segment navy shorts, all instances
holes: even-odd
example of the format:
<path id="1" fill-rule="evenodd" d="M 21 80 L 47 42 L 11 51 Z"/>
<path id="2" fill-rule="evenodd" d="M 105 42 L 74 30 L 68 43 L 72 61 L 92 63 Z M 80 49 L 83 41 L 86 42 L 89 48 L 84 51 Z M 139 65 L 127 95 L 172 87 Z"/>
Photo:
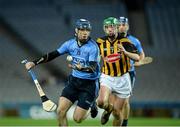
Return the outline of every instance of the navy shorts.
<path id="1" fill-rule="evenodd" d="M 81 78 L 74 77 L 71 75 L 68 80 L 65 87 L 62 92 L 61 96 L 66 98 L 70 100 L 73 104 L 76 101 L 78 101 L 77 105 L 82 108 L 86 110 L 88 110 L 90 106 L 91 106 L 93 102 L 96 97 L 96 81 L 98 80 L 79 79 Z"/>
<path id="2" fill-rule="evenodd" d="M 129 74 L 130 74 L 131 84 L 132 90 L 134 87 L 136 75 L 135 71 L 130 71 Z"/>

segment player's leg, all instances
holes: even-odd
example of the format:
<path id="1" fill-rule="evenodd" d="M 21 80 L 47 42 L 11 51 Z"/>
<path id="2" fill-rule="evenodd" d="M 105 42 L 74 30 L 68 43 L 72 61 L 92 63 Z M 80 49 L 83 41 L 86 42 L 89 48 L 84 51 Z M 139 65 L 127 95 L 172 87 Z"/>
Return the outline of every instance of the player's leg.
<path id="1" fill-rule="evenodd" d="M 123 117 L 123 108 L 126 101 L 130 96 L 132 90 L 131 86 L 131 82 L 129 73 L 127 73 L 125 74 L 120 77 L 117 77 L 116 76 L 114 85 L 113 90 L 114 90 L 112 95 L 114 95 L 113 104 L 114 108 L 113 106 L 113 117 L 114 115 L 113 125 L 116 126 L 122 125 Z"/>
<path id="2" fill-rule="evenodd" d="M 71 101 L 64 97 L 60 97 L 58 106 L 57 110 L 57 114 L 58 118 L 59 126 L 68 126 L 67 116 L 66 118 L 66 116 L 67 112 L 72 105 L 73 103 Z"/>
<path id="3" fill-rule="evenodd" d="M 79 91 L 79 93 L 78 102 L 73 115 L 74 120 L 78 123 L 80 123 L 85 119 L 86 119 L 89 114 L 90 109 L 89 111 L 89 109 L 94 101 L 95 97 L 95 94 L 93 95 L 86 91 Z"/>
<path id="4" fill-rule="evenodd" d="M 124 127 L 128 125 L 128 120 L 130 112 L 130 108 L 129 99 L 130 98 L 126 99 L 123 109 L 123 119 L 122 126 L 124 126 Z"/>
<path id="5" fill-rule="evenodd" d="M 96 98 L 94 100 L 93 105 L 92 103 L 90 114 L 91 112 L 91 117 L 94 118 L 96 117 L 98 113 L 98 109 L 97 105 L 96 100 L 99 94 L 100 85 L 99 80 L 96 80 L 96 96 L 95 94 Z"/>
<path id="6" fill-rule="evenodd" d="M 130 112 L 130 104 L 129 99 L 126 99 L 125 106 L 124 104 L 123 111 L 123 121 L 122 126 L 124 126 L 124 127 L 128 125 L 128 121 Z M 133 71 L 129 72 L 129 73 L 131 81 L 131 86 L 133 90 L 134 87 L 136 74 L 135 71 Z"/>
<path id="7" fill-rule="evenodd" d="M 78 92 L 77 92 L 73 83 L 74 83 L 73 77 L 71 76 L 69 76 L 69 78 L 67 82 L 66 81 L 66 85 L 62 92 L 61 96 L 59 100 L 59 106 L 58 104 L 57 114 L 59 125 L 60 126 L 67 126 L 68 124 L 66 116 L 66 114 L 69 109 L 77 99 L 77 97 L 73 95 L 78 95 Z"/>
<path id="8" fill-rule="evenodd" d="M 93 96 L 87 92 L 83 91 L 84 92 L 80 91 L 79 92 L 78 102 L 73 115 L 74 121 L 78 122 L 76 123 L 80 123 L 85 119 L 86 119 L 88 115 L 90 110 L 88 109 L 90 108 L 92 103 L 93 103 L 94 99 L 95 96 Z"/>
<path id="9" fill-rule="evenodd" d="M 125 100 L 127 100 L 125 98 L 121 98 L 115 95 L 114 96 L 113 109 L 113 113 L 112 113 L 114 117 L 113 122 L 113 126 L 117 126 L 121 125 L 121 124 L 123 120 L 123 116 L 122 112 L 124 104 L 125 104 Z"/>
<path id="10" fill-rule="evenodd" d="M 104 109 L 105 110 L 102 115 L 101 118 L 101 124 L 106 124 L 109 119 L 109 117 L 112 111 L 113 107 L 113 105 L 109 103 L 109 99 L 111 92 L 111 88 L 114 80 L 113 77 L 107 76 L 109 75 L 102 74 L 100 78 L 100 88 L 99 95 L 97 101 L 97 103 L 99 107 Z"/>
<path id="11" fill-rule="evenodd" d="M 104 109 L 108 111 L 110 110 L 109 95 L 110 97 L 111 90 L 107 87 L 105 85 L 101 85 L 100 88 L 99 97 L 98 95 L 97 103 L 99 107 Z"/>
<path id="12" fill-rule="evenodd" d="M 113 80 L 111 80 L 111 77 L 107 75 L 103 74 L 102 74 L 100 78 L 100 88 L 99 95 L 97 101 L 98 107 L 102 108 L 106 110 L 108 110 L 110 106 L 109 105 L 109 98 L 111 91 L 111 85 Z"/>
<path id="13" fill-rule="evenodd" d="M 79 84 L 78 87 L 78 100 L 77 98 L 78 102 L 77 105 L 75 109 L 73 117 L 76 122 L 78 123 L 83 122 L 81 121 L 87 118 L 85 117 L 87 117 L 90 110 L 89 109 L 92 105 L 94 101 L 96 98 L 96 81 L 94 80 L 77 79 L 77 83 Z"/>
<path id="14" fill-rule="evenodd" d="M 127 126 L 128 119 L 129 115 L 130 108 L 129 103 L 129 98 L 128 98 L 126 99 L 125 100 L 124 105 L 122 111 L 121 115 L 122 113 L 123 119 L 122 126 Z M 112 106 L 115 101 L 116 96 L 114 94 L 110 94 L 109 101 L 110 104 L 111 102 Z M 121 123 L 120 120 L 119 123 Z M 119 111 L 121 112 L 121 110 Z M 117 122 L 118 124 L 118 121 Z"/>
<path id="15" fill-rule="evenodd" d="M 99 107 L 104 109 L 105 110 L 102 115 L 101 118 L 101 124 L 104 124 L 102 125 L 106 124 L 109 119 L 109 117 L 112 111 L 113 107 L 113 105 L 109 103 L 109 98 L 111 91 L 107 86 L 103 85 L 101 85 L 100 88 L 99 97 L 98 95 L 97 103 Z"/>
<path id="16" fill-rule="evenodd" d="M 85 109 L 79 106 L 78 105 L 75 109 L 73 116 L 74 121 L 77 121 L 75 122 L 80 123 L 87 118 L 89 114 L 89 110 L 87 109 Z"/>

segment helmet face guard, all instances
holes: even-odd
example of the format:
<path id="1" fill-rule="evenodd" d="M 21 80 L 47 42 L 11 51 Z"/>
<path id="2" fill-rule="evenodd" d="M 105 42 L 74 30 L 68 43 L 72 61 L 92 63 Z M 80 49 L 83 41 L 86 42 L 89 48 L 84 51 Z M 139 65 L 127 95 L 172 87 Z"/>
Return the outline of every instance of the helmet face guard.
<path id="1" fill-rule="evenodd" d="M 90 33 L 92 29 L 92 27 L 89 21 L 85 19 L 78 19 L 75 24 L 75 35 L 79 41 L 83 43 L 87 41 L 90 35 Z"/>
<path id="2" fill-rule="evenodd" d="M 110 17 L 106 19 L 103 21 L 103 28 L 106 35 L 109 36 L 116 35 L 117 32 L 118 34 L 118 27 L 119 23 L 118 19 L 117 19 L 113 17 Z"/>
<path id="3" fill-rule="evenodd" d="M 119 23 L 122 24 L 130 24 L 128 22 L 128 18 L 123 17 L 119 17 Z"/>
<path id="4" fill-rule="evenodd" d="M 80 29 L 83 30 L 83 29 L 91 31 L 92 29 L 92 27 L 89 21 L 85 19 L 78 19 L 76 22 L 75 27 L 76 29 Z"/>

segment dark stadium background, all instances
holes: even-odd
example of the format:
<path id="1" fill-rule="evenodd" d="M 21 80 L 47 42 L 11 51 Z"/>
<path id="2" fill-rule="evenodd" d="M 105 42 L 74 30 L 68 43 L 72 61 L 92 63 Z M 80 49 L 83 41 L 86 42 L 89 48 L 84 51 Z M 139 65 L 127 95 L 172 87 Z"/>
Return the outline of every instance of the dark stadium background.
<path id="1" fill-rule="evenodd" d="M 124 16 L 129 18 L 130 28 L 130 33 L 137 37 L 142 43 L 146 56 L 151 56 L 154 60 L 152 64 L 147 65 L 137 68 L 137 78 L 131 101 L 131 117 L 163 117 L 179 119 L 180 117 L 180 66 L 180 0 L 92 0 L 0 0 L 0 118 L 11 116 L 13 117 L 28 118 L 33 116 L 29 113 L 33 106 L 36 108 L 41 105 L 39 96 L 31 79 L 24 67 L 20 62 L 24 59 L 32 60 L 59 47 L 63 42 L 74 36 L 74 23 L 76 19 L 83 18 L 90 20 L 92 24 L 93 29 L 91 34 L 93 39 L 104 35 L 102 23 L 104 19 L 110 16 L 119 17 Z M 52 62 L 36 67 L 34 70 L 43 88 L 49 97 L 56 102 L 63 87 L 68 74 L 71 70 L 67 68 L 66 56 L 61 56 Z"/>

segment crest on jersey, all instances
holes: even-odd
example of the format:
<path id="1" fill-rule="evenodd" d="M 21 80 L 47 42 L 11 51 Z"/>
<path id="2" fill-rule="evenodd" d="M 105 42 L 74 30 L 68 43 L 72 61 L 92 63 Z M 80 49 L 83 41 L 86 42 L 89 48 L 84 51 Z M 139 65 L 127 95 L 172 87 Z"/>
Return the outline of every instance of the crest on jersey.
<path id="1" fill-rule="evenodd" d="M 109 63 L 113 63 L 121 59 L 121 54 L 117 54 L 119 53 L 115 54 L 112 54 L 105 57 L 104 60 Z"/>

